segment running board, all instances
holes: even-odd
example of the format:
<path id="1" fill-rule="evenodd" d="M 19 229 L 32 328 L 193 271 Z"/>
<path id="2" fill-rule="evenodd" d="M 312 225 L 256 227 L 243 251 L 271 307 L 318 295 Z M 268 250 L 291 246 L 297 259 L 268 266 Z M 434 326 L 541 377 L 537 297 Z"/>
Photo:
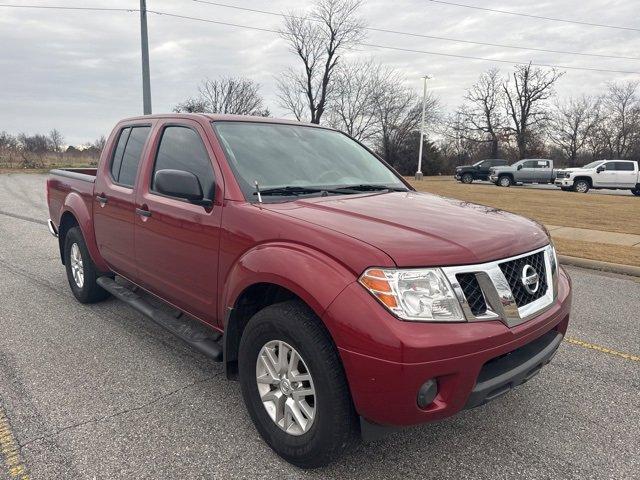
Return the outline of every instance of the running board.
<path id="1" fill-rule="evenodd" d="M 115 297 L 126 303 L 190 345 L 200 352 L 216 361 L 222 361 L 222 348 L 218 341 L 222 335 L 205 326 L 199 321 L 184 315 L 176 318 L 159 309 L 130 289 L 118 283 L 112 278 L 104 276 L 97 279 L 97 283 Z"/>

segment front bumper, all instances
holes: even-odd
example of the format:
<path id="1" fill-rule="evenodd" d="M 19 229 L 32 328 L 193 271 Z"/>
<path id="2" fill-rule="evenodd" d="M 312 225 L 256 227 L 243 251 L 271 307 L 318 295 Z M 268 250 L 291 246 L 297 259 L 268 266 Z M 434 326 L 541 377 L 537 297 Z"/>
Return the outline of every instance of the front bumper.
<path id="1" fill-rule="evenodd" d="M 573 186 L 573 180 L 568 178 L 563 178 L 561 179 L 556 179 L 554 182 L 555 185 L 561 187 L 569 187 Z"/>
<path id="2" fill-rule="evenodd" d="M 489 180 L 492 182 L 496 183 L 498 180 L 498 176 L 494 174 L 493 174 L 489 176 Z"/>
<path id="3" fill-rule="evenodd" d="M 570 280 L 560 268 L 557 299 L 551 308 L 523 324 L 509 328 L 499 321 L 472 322 L 451 324 L 439 323 L 402 322 L 385 312 L 386 319 L 379 318 L 381 309 L 375 300 L 358 285 L 346 289 L 334 302 L 324 315 L 330 328 L 337 315 L 347 315 L 351 328 L 341 333 L 350 333 L 350 340 L 337 342 L 357 412 L 368 422 L 385 426 L 404 426 L 442 419 L 490 400 L 532 377 L 552 356 L 567 328 L 571 301 Z M 423 409 L 417 404 L 417 393 L 428 379 L 436 379 L 439 392 L 433 401 Z M 359 314 L 370 325 L 368 335 L 378 344 L 376 353 L 372 342 L 357 344 L 354 336 Z M 500 357 L 519 360 L 512 365 L 501 364 L 491 375 L 491 363 Z M 363 312 L 364 298 L 353 298 L 360 289 L 376 307 Z M 541 350 L 528 347 L 546 336 L 554 341 Z M 502 357 L 511 352 L 520 352 L 517 356 Z"/>

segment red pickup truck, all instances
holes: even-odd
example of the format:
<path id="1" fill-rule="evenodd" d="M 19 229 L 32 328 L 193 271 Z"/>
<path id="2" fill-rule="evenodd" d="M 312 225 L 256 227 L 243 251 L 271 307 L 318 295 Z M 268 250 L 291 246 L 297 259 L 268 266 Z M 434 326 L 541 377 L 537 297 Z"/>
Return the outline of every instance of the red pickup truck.
<path id="1" fill-rule="evenodd" d="M 341 132 L 315 125 L 261 118 L 192 114 L 142 116 L 121 121 L 108 138 L 97 169 L 53 170 L 47 182 L 50 231 L 56 236 L 72 292 L 81 303 L 95 302 L 113 294 L 211 357 L 223 362 L 227 377 L 239 379 L 247 409 L 261 436 L 277 453 L 290 462 L 304 468 L 323 466 L 337 458 L 357 435 L 370 439 L 393 428 L 441 419 L 496 398 L 535 375 L 554 355 L 568 327 L 571 296 L 570 280 L 559 264 L 547 232 L 537 223 L 503 211 L 415 191 L 396 171 L 365 147 Z"/>

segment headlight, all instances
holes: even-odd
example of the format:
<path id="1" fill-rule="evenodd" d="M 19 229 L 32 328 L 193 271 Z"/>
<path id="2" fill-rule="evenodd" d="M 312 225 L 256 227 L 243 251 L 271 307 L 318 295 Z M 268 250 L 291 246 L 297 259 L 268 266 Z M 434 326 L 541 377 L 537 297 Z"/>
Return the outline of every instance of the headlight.
<path id="1" fill-rule="evenodd" d="M 369 268 L 361 275 L 359 282 L 368 290 L 388 309 L 394 314 L 403 320 L 424 321 L 460 322 L 465 320 L 461 307 L 447 279 L 440 269 L 393 269 Z"/>

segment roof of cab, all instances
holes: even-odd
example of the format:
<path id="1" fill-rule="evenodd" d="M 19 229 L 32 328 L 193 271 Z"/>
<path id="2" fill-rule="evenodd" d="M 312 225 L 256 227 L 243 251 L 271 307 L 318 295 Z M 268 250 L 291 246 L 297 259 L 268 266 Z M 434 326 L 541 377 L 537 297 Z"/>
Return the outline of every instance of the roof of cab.
<path id="1" fill-rule="evenodd" d="M 256 116 L 242 115 L 220 114 L 192 113 L 167 113 L 165 114 L 155 114 L 125 118 L 120 122 L 155 119 L 186 119 L 212 121 L 231 121 L 242 122 L 265 123 L 271 123 L 295 125 L 302 125 L 323 128 L 329 128 L 320 125 L 306 122 L 302 122 L 290 119 Z"/>

